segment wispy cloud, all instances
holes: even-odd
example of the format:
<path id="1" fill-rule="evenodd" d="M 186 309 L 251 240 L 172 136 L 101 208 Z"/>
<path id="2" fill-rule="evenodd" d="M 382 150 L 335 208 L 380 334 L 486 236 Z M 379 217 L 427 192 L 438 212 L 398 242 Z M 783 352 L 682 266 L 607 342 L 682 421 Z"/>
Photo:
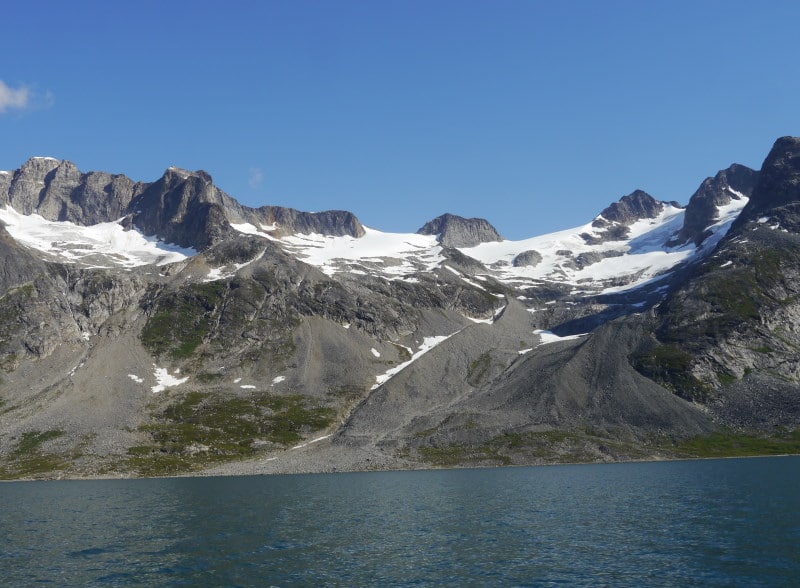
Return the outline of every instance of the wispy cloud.
<path id="1" fill-rule="evenodd" d="M 248 183 L 251 188 L 256 188 L 262 184 L 264 177 L 263 170 L 258 167 L 251 167 L 249 171 L 249 176 Z"/>
<path id="2" fill-rule="evenodd" d="M 15 88 L 11 87 L 2 80 L 0 80 L 0 115 L 12 110 L 23 111 L 46 109 L 53 107 L 55 100 L 54 94 L 49 90 L 43 92 L 39 92 L 23 84 Z"/>
<path id="3" fill-rule="evenodd" d="M 24 109 L 29 106 L 31 99 L 31 92 L 27 87 L 21 86 L 15 89 L 10 87 L 2 80 L 0 80 L 0 114 L 4 113 L 8 110 L 13 109 Z"/>

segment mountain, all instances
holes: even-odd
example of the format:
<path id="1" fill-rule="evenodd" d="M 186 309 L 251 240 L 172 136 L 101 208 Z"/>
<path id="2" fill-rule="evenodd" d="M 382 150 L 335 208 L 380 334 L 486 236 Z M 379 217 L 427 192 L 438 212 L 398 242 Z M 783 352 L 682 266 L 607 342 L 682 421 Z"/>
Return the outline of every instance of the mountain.
<path id="1" fill-rule="evenodd" d="M 781 138 L 758 172 L 737 164 L 706 178 L 685 207 L 638 190 L 617 200 L 581 227 L 515 241 L 505 240 L 487 220 L 444 214 L 413 233 L 388 233 L 364 226 L 346 210 L 309 213 L 278 207 L 246 208 L 217 187 L 207 172 L 170 168 L 150 184 L 102 172 L 83 173 L 68 161 L 35 157 L 0 179 L 0 478 L 161 475 L 201 470 L 208 473 L 259 473 L 622 460 L 717 454 L 743 445 L 756 452 L 795 447 L 800 411 L 797 363 L 800 275 L 798 138 Z"/>

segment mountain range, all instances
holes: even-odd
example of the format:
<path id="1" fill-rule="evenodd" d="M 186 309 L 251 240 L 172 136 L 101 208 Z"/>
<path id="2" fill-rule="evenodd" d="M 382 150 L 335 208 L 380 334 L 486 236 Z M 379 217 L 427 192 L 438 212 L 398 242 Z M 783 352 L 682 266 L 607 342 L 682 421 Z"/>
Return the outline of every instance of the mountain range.
<path id="1" fill-rule="evenodd" d="M 506 240 L 487 220 L 445 214 L 408 233 L 388 233 L 364 226 L 346 210 L 310 213 L 277 206 L 245 207 L 216 186 L 208 173 L 171 167 L 152 184 L 102 172 L 82 172 L 66 160 L 35 157 L 0 178 L 0 477 L 110 477 L 208 473 L 260 473 L 606 461 L 799 451 L 800 439 L 800 138 L 778 138 L 759 171 L 735 164 L 704 180 L 686 204 L 660 201 L 640 189 L 622 197 L 580 227 L 518 241 Z"/>

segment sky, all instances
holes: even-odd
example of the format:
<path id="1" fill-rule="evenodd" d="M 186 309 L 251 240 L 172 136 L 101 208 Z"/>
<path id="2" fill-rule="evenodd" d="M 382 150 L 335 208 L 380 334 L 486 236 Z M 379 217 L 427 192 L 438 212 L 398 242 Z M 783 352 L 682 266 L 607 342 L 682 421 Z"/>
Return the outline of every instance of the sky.
<path id="1" fill-rule="evenodd" d="M 310 211 L 341 209 L 353 211 L 364 224 L 385 231 L 412 232 L 443 212 L 487 218 L 506 238 L 517 239 L 584 224 L 614 200 L 640 187 L 659 199 L 686 202 L 704 178 L 735 162 L 759 168 L 776 137 L 800 134 L 800 67 L 796 27 L 800 19 L 800 1 L 708 1 L 364 0 L 208 1 L 66 2 L 42 0 L 5 5 L 0 43 L 0 169 L 13 170 L 33 155 L 72 160 L 80 169 L 123 173 L 136 180 L 156 181 L 168 166 L 207 170 L 219 187 L 248 206 L 279 205 Z"/>

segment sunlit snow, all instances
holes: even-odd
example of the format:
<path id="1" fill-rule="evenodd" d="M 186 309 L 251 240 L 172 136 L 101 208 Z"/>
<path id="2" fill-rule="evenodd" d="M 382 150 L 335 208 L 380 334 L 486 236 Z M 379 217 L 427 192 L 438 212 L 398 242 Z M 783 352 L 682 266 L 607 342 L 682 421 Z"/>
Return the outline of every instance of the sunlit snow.
<path id="1" fill-rule="evenodd" d="M 68 222 L 49 221 L 37 214 L 22 215 L 9 206 L 0 210 L 0 218 L 10 235 L 18 242 L 26 246 L 57 257 L 62 261 L 95 266 L 106 264 L 113 264 L 127 268 L 150 264 L 161 265 L 181 261 L 196 254 L 196 250 L 165 244 L 154 237 L 147 237 L 135 229 L 125 230 L 119 221 L 83 226 Z"/>
<path id="2" fill-rule="evenodd" d="M 445 259 L 441 254 L 441 249 L 434 236 L 405 233 L 386 233 L 365 227 L 365 235 L 359 238 L 348 236 L 326 236 L 318 234 L 296 234 L 282 238 L 281 242 L 285 248 L 296 255 L 305 262 L 317 267 L 329 276 L 339 272 L 352 272 L 353 269 L 390 276 L 402 276 L 419 271 L 432 271 Z"/>
<path id="3" fill-rule="evenodd" d="M 165 368 L 160 368 L 154 365 L 154 375 L 158 384 L 151 388 L 153 393 L 158 393 L 163 391 L 168 387 L 178 386 L 188 381 L 189 377 L 179 378 L 169 374 L 168 370 Z M 175 371 L 179 374 L 179 369 Z"/>
<path id="4" fill-rule="evenodd" d="M 540 339 L 539 346 L 562 341 L 574 340 L 585 336 L 587 333 L 565 336 L 559 336 L 552 332 L 547 330 L 534 330 L 533 333 L 539 335 Z"/>

